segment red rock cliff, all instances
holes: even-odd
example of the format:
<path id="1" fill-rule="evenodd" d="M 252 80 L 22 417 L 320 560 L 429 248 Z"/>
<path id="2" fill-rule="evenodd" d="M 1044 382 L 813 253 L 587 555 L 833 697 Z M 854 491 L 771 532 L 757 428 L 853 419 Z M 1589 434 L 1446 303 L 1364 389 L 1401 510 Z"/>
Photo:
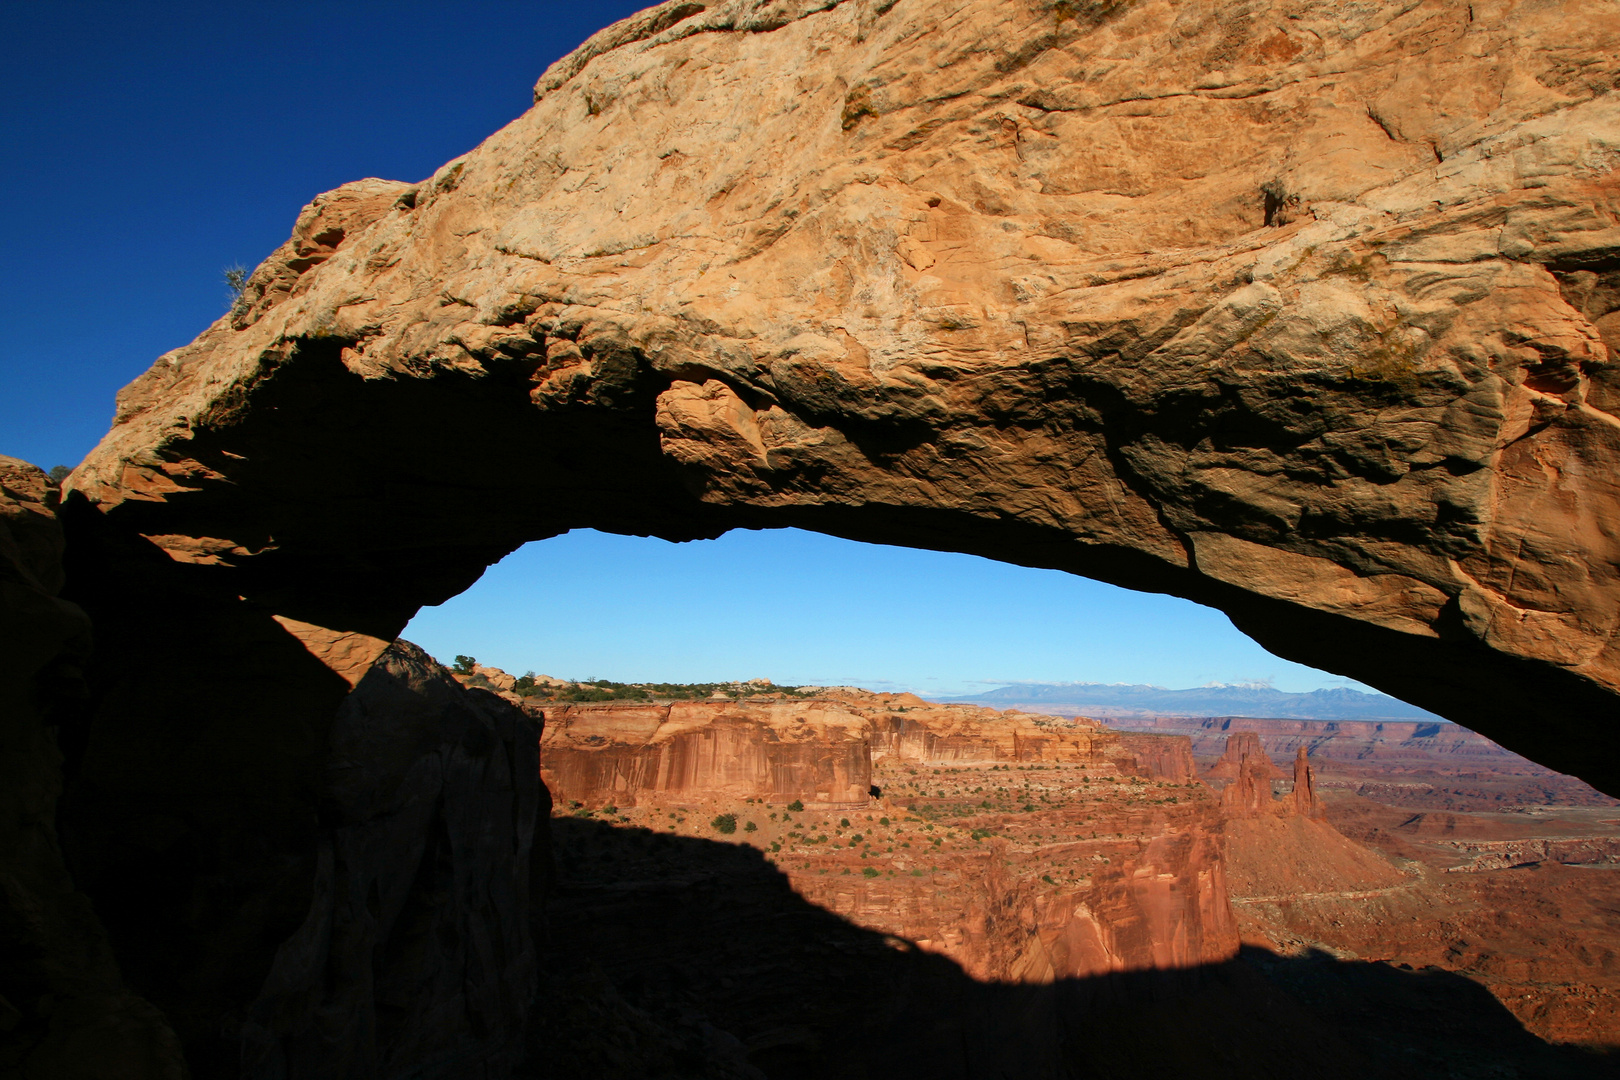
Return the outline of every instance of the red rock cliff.
<path id="1" fill-rule="evenodd" d="M 769 854 L 804 897 L 860 924 L 949 956 L 978 978 L 1031 982 L 1134 969 L 1186 967 L 1229 958 L 1238 945 L 1221 856 L 1221 813 L 1205 787 L 1194 780 L 1189 744 L 1183 737 L 1121 735 L 1089 720 L 1064 720 L 966 705 L 934 705 L 914 697 L 837 690 L 807 701 L 760 697 L 736 702 L 548 707 L 541 769 L 560 806 L 585 815 L 612 804 L 618 823 L 708 836 L 711 813 L 744 822 L 743 837 Z M 781 810 L 795 799 L 806 805 L 802 813 Z"/>

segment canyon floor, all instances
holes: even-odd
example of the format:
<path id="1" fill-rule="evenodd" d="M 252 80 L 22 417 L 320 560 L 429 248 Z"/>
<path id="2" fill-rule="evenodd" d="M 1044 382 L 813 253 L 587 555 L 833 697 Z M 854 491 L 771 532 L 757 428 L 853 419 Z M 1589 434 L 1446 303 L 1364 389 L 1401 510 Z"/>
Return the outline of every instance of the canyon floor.
<path id="1" fill-rule="evenodd" d="M 1313 1076 L 1620 1077 L 1620 807 L 1583 787 L 1524 785 L 1515 760 L 1470 762 L 1480 810 L 1460 810 L 1456 769 L 1438 761 L 1427 779 L 1411 745 L 1383 802 L 1359 793 L 1379 773 L 1377 762 L 1339 768 L 1316 731 L 1322 800 L 1314 816 L 1286 810 L 1291 782 L 1265 776 L 1261 812 L 1240 813 L 1221 790 L 1234 782 L 1209 755 L 1226 737 L 1188 743 L 1151 735 L 1115 743 L 1095 724 L 1089 745 L 1030 748 L 1028 738 L 1069 722 L 1018 715 L 1025 761 L 972 752 L 960 729 L 922 745 L 904 732 L 874 743 L 865 799 L 818 803 L 707 787 L 611 794 L 598 768 L 589 784 L 551 733 L 555 875 L 547 949 L 552 999 L 570 1003 L 539 1030 L 556 1076 L 914 1077 Z M 940 707 L 871 694 L 843 708 L 896 725 L 922 713 L 940 734 Z M 623 725 L 623 712 L 606 705 L 595 717 L 569 714 L 575 734 Z M 579 735 L 598 767 L 611 740 Z M 1274 758 L 1291 743 L 1274 731 L 1264 737 Z M 1399 805 L 1401 791 L 1448 808 Z M 779 708 L 762 699 L 718 711 Z M 1503 795 L 1516 784 L 1534 806 Z M 1244 768 L 1282 774 L 1267 760 Z M 995 724 L 979 715 L 978 739 Z"/>

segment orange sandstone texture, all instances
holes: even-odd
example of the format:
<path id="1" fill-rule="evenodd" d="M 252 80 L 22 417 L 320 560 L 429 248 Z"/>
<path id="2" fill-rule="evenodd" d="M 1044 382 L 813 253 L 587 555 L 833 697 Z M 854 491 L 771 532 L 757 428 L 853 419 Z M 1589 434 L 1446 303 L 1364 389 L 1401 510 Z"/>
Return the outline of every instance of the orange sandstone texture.
<path id="1" fill-rule="evenodd" d="M 516 545 L 581 526 L 690 539 L 740 527 L 799 526 L 872 541 L 965 551 L 1184 596 L 1216 607 L 1273 651 L 1354 677 L 1473 726 L 1546 763 L 1619 791 L 1615 697 L 1620 688 L 1620 396 L 1618 13 L 1607 3 L 1301 3 L 804 0 L 663 3 L 602 32 L 541 76 L 529 111 L 421 183 L 360 180 L 314 200 L 229 313 L 121 393 L 115 426 L 69 484 L 117 531 L 200 568 L 219 595 L 258 603 L 349 684 L 422 604 L 442 602 Z"/>
<path id="2" fill-rule="evenodd" d="M 1205 787 L 1192 781 L 1184 738 L 1121 735 L 1093 722 L 925 702 L 913 696 L 835 690 L 802 701 L 758 697 L 732 702 L 547 707 L 541 770 L 560 810 L 673 834 L 735 838 L 756 847 L 786 873 L 802 897 L 855 922 L 948 956 L 977 978 L 1033 982 L 1138 969 L 1182 968 L 1229 959 L 1238 944 L 1221 861 L 1219 810 Z M 721 834 L 714 826 L 725 813 L 738 832 Z"/>
<path id="3" fill-rule="evenodd" d="M 1427 785 L 1400 779 L 1413 773 L 1416 755 L 1409 752 L 1385 766 L 1393 781 L 1375 789 L 1396 804 L 1376 802 L 1339 787 L 1328 788 L 1326 802 L 1319 795 L 1304 744 L 1296 748 L 1293 789 L 1274 801 L 1264 776 L 1270 764 L 1251 729 L 1230 736 L 1225 756 L 1205 773 L 1216 783 L 1233 774 L 1232 760 L 1240 758 L 1254 783 L 1245 789 L 1260 808 L 1230 815 L 1224 824 L 1226 867 L 1234 910 L 1243 943 L 1289 955 L 1323 954 L 1346 960 L 1377 960 L 1405 970 L 1455 972 L 1484 987 L 1530 1031 L 1547 1040 L 1608 1048 L 1620 1043 L 1620 984 L 1612 960 L 1620 951 L 1620 920 L 1612 904 L 1620 874 L 1620 818 L 1610 799 L 1602 805 L 1503 804 L 1519 769 L 1509 757 L 1506 787 L 1482 776 L 1473 813 L 1426 811 L 1434 796 Z M 1243 787 L 1240 779 L 1227 779 L 1224 795 Z M 1377 776 L 1377 765 L 1364 762 L 1362 776 Z M 1289 726 L 1290 721 L 1251 721 L 1258 725 Z"/>
<path id="4" fill-rule="evenodd" d="M 770 740 L 795 714 L 836 711 L 909 738 L 880 742 L 869 772 L 877 793 L 863 806 L 793 803 L 731 779 L 674 790 L 566 788 L 570 782 L 628 774 L 569 766 L 578 756 L 627 754 L 625 727 L 642 706 L 546 707 L 569 719 L 561 765 L 546 766 L 560 789 L 555 831 L 562 884 L 553 912 L 552 985 L 570 1010 L 545 1026 L 557 1056 L 663 1054 L 681 1030 L 713 1021 L 737 1039 L 703 1039 L 710 1076 L 747 1076 L 750 1063 L 777 1075 L 984 1075 L 985 1061 L 1022 1076 L 1129 1075 L 1195 1066 L 1211 1045 L 1232 1046 L 1233 1056 L 1196 1065 L 1201 1075 L 1253 1077 L 1264 1046 L 1330 1051 L 1323 1076 L 1364 1076 L 1379 1067 L 1485 1076 L 1504 1066 L 1542 1077 L 1588 1077 L 1599 1060 L 1536 1038 L 1599 1044 L 1614 1041 L 1613 989 L 1600 960 L 1614 934 L 1599 924 L 1601 888 L 1576 896 L 1566 875 L 1548 889 L 1521 882 L 1518 902 L 1491 922 L 1483 900 L 1513 886 L 1493 870 L 1445 874 L 1443 866 L 1471 868 L 1498 849 L 1459 840 L 1441 865 L 1345 836 L 1321 817 L 1309 760 L 1294 763 L 1302 786 L 1292 791 L 1250 734 L 1233 740 L 1230 767 L 1210 782 L 1249 793 L 1228 811 L 1208 787 L 1155 777 L 1091 724 L 839 690 L 803 702 L 767 697 L 704 704 L 712 725 Z M 667 1028 L 626 1021 L 615 990 L 568 973 L 595 962 Z M 1003 751 L 1047 734 L 1040 760 L 1005 761 Z M 1526 955 L 1528 935 L 1558 944 L 1548 959 Z M 1455 814 L 1422 835 L 1450 844 Z M 602 1076 L 597 1060 L 561 1075 Z M 1570 931 L 1542 913 L 1555 910 L 1578 924 Z M 642 755 L 658 758 L 641 720 Z M 1348 827 L 1363 833 L 1365 809 Z M 1606 851 L 1589 837 L 1588 857 Z"/>

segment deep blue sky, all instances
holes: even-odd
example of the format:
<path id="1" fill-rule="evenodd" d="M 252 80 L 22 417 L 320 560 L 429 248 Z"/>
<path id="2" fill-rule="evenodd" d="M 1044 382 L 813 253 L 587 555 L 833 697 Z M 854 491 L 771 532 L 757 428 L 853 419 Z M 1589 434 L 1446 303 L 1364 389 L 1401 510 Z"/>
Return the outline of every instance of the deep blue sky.
<path id="1" fill-rule="evenodd" d="M 226 308 L 223 268 L 255 265 L 285 239 L 300 207 L 318 193 L 362 176 L 417 181 L 520 114 L 542 69 L 601 27 L 640 8 L 640 3 L 560 3 L 549 0 L 215 3 L 42 3 L 10 5 L 1 42 L 0 199 L 9 210 L 0 245 L 0 452 L 47 466 L 78 463 L 109 425 L 115 392 L 165 351 L 189 341 Z M 951 694 L 1010 680 L 1140 682 L 1179 686 L 1271 679 L 1281 689 L 1306 690 L 1345 681 L 1274 658 L 1236 632 L 1221 614 L 1183 602 L 964 556 L 875 547 L 795 532 L 735 533 L 716 541 L 686 545 L 585 533 L 528 546 L 463 595 L 418 617 L 406 634 L 445 660 L 461 651 L 508 668 L 563 676 L 700 681 L 763 676 L 783 682 L 844 682 Z"/>

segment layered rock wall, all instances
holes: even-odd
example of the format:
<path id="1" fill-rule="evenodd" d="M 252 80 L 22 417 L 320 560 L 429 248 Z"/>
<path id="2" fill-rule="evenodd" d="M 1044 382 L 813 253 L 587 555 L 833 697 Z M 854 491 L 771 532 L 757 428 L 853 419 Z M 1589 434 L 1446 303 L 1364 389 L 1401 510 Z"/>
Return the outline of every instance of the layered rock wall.
<path id="1" fill-rule="evenodd" d="M 802 896 L 856 922 L 945 954 L 981 979 L 1035 983 L 1118 971 L 1187 967 L 1230 959 L 1237 942 L 1221 857 L 1221 815 L 1205 789 L 1194 780 L 1187 740 L 1173 736 L 1123 736 L 1089 720 L 1064 720 L 964 705 L 935 705 L 910 696 L 832 689 L 809 701 L 767 698 L 654 706 L 602 704 L 548 707 L 541 766 L 549 788 L 572 812 L 586 814 L 611 806 L 620 823 L 678 832 L 691 814 L 701 835 L 712 813 L 748 821 L 743 839 L 769 850 Z M 1027 778 L 1012 794 L 985 797 L 1016 776 Z M 780 812 L 796 800 L 804 811 Z"/>
<path id="2" fill-rule="evenodd" d="M 604 703 L 528 707 L 546 718 L 541 767 L 550 791 L 587 806 L 636 805 L 639 799 L 667 800 L 753 797 L 818 806 L 865 806 L 873 796 L 873 762 L 951 766 L 1048 762 L 1107 766 L 1111 772 L 1185 783 L 1196 776 L 1186 739 L 1170 736 L 1127 736 L 1088 720 L 1063 720 L 962 705 L 933 705 L 913 696 L 829 691 L 807 702 L 758 697 L 737 702 L 684 702 L 662 705 Z"/>
<path id="3" fill-rule="evenodd" d="M 646 798 L 673 800 L 755 796 L 825 806 L 865 806 L 871 785 L 871 728 L 867 721 L 832 704 L 815 707 L 769 704 L 679 703 L 659 706 L 574 705 L 546 710 L 547 723 L 541 758 L 546 784 L 554 793 L 594 805 L 610 802 L 630 806 Z"/>

